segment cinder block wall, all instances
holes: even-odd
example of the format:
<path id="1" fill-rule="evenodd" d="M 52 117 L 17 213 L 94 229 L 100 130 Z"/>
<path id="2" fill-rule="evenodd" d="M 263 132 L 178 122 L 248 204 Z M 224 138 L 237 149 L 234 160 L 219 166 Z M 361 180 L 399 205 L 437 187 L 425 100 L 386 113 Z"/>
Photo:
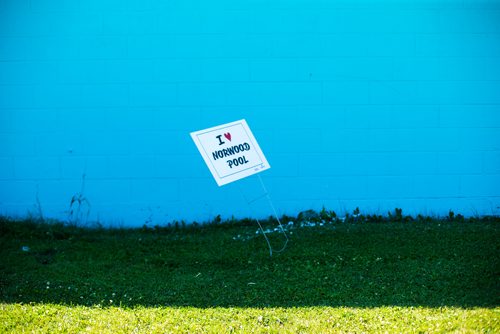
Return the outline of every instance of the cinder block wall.
<path id="1" fill-rule="evenodd" d="M 184 1 L 144 0 L 117 1 L 21 0 L 0 2 L 0 214 L 19 216 L 31 215 L 125 225 L 161 224 L 176 220 L 209 220 L 217 216 L 269 216 L 272 210 L 261 202 L 251 211 L 241 198 L 258 194 L 259 181 L 256 177 L 220 188 L 216 186 L 190 138 L 188 132 L 246 118 L 273 168 L 261 174 L 280 214 L 327 207 L 341 214 L 359 207 L 364 213 L 384 213 L 399 206 L 408 214 L 447 214 L 450 209 L 466 215 L 500 214 L 500 2 L 483 0 L 345 1 L 302 0 Z M 77 201 L 71 207 L 71 199 L 80 194 L 80 216 Z"/>

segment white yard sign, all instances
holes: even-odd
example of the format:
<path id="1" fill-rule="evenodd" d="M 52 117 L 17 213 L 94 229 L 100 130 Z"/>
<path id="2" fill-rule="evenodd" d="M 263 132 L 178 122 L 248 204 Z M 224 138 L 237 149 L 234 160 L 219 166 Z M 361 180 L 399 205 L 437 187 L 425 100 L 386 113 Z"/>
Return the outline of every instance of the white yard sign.
<path id="1" fill-rule="evenodd" d="M 270 168 L 270 166 L 248 126 L 245 120 L 241 120 L 235 122 L 229 123 L 203 130 L 192 132 L 191 136 L 216 181 L 219 186 L 244 178 Z"/>

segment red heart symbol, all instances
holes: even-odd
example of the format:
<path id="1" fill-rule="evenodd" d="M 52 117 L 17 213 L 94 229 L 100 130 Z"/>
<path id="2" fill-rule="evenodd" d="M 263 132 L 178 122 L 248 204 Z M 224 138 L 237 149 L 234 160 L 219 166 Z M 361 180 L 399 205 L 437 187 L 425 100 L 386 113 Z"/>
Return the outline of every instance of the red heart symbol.
<path id="1" fill-rule="evenodd" d="M 227 140 L 231 141 L 231 134 L 229 133 L 225 133 L 224 135 L 226 139 L 229 139 Z"/>

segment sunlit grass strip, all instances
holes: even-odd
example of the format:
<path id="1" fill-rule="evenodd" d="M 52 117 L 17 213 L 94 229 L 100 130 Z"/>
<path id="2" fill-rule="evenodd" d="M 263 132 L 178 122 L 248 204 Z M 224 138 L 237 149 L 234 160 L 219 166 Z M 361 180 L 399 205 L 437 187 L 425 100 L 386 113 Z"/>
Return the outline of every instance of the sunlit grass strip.
<path id="1" fill-rule="evenodd" d="M 334 308 L 328 307 L 256 308 L 205 308 L 183 307 L 136 307 L 132 308 L 108 307 L 63 306 L 50 304 L 25 305 L 21 304 L 0 304 L 0 332 L 20 333 L 24 332 L 45 333 L 58 332 L 145 333 L 186 332 L 198 333 L 253 332 L 258 333 L 277 332 L 281 333 L 370 332 L 457 332 L 500 333 L 500 308 L 481 308 L 467 309 L 451 307 L 434 308 L 418 307 Z"/>

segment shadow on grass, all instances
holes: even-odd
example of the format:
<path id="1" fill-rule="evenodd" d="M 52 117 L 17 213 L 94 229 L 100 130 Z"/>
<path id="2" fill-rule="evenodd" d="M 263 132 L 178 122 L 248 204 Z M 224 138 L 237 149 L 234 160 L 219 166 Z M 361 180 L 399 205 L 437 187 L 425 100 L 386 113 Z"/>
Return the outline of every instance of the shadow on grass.
<path id="1" fill-rule="evenodd" d="M 263 237 L 255 234 L 257 227 L 241 225 L 214 226 L 192 229 L 151 229 L 115 230 L 74 228 L 57 225 L 1 220 L 0 301 L 4 303 L 51 303 L 67 305 L 136 306 L 248 307 L 344 306 L 351 307 L 408 306 L 498 307 L 500 303 L 500 221 L 497 217 L 486 220 L 462 223 L 440 221 L 403 223 L 333 224 L 321 227 L 292 229 L 290 245 L 284 253 L 270 257 Z M 279 236 L 273 236 L 272 243 L 279 244 Z"/>

